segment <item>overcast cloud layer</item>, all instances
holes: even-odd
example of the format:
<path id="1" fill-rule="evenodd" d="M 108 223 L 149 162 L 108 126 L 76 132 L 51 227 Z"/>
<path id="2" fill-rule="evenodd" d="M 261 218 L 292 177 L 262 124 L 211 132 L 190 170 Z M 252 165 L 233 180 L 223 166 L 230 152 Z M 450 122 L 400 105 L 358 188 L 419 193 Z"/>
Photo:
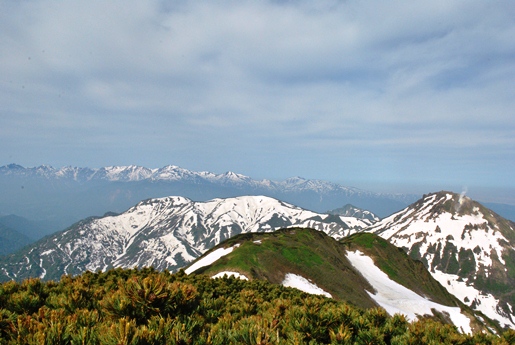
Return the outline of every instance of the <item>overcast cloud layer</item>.
<path id="1" fill-rule="evenodd" d="M 14 162 L 26 166 L 49 164 L 57 167 L 68 165 L 93 167 L 135 164 L 154 168 L 174 163 L 188 169 L 221 172 L 231 170 L 257 178 L 284 178 L 297 175 L 349 184 L 415 184 L 435 187 L 464 186 L 515 188 L 515 7 L 512 1 L 421 1 L 115 1 L 0 1 L 0 165 Z"/>

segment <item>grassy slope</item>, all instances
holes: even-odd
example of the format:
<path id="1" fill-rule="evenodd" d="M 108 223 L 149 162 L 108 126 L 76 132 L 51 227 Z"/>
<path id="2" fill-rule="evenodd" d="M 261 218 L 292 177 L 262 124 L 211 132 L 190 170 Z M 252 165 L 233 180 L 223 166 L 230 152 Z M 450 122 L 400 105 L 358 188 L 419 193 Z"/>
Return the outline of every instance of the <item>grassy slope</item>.
<path id="1" fill-rule="evenodd" d="M 214 248 L 231 247 L 239 242 L 240 246 L 214 263 L 195 272 L 210 275 L 223 271 L 236 271 L 252 279 L 263 279 L 280 284 L 283 280 L 286 273 L 294 273 L 310 280 L 337 299 L 364 308 L 376 306 L 366 292 L 373 290 L 365 279 L 355 271 L 345 255 L 347 250 L 359 250 L 373 258 L 376 264 L 393 280 L 437 303 L 450 306 L 458 306 L 474 320 L 472 310 L 462 304 L 435 280 L 431 276 L 422 263 L 411 259 L 402 251 L 376 235 L 368 233 L 355 234 L 339 242 L 319 231 L 295 228 L 296 229 L 285 229 L 272 233 L 254 233 L 237 236 Z M 482 329 L 477 319 L 473 324 L 475 329 Z M 446 317 L 442 315 L 440 320 L 447 321 Z M 491 328 L 496 326 L 489 322 Z"/>
<path id="2" fill-rule="evenodd" d="M 334 297 L 362 307 L 371 307 L 376 306 L 362 287 L 365 287 L 372 292 L 370 285 L 357 273 L 353 269 L 346 257 L 344 247 L 335 240 L 321 232 L 308 229 L 295 228 L 282 230 L 272 233 L 254 233 L 237 236 L 223 243 L 222 246 L 229 247 L 240 242 L 240 246 L 227 256 L 223 257 L 210 266 L 200 269 L 195 273 L 203 273 L 211 275 L 223 271 L 237 271 L 252 279 L 265 279 L 273 283 L 281 284 L 286 273 L 292 273 L 300 275 L 315 282 L 319 287 L 328 292 Z"/>
<path id="3" fill-rule="evenodd" d="M 437 281 L 432 278 L 430 274 L 421 262 L 410 259 L 404 251 L 394 246 L 385 240 L 378 236 L 370 233 L 358 233 L 342 240 L 342 242 L 349 251 L 359 250 L 372 257 L 376 265 L 393 280 L 422 296 L 428 296 L 435 302 L 446 305 L 453 306 L 457 305 L 457 301 Z"/>

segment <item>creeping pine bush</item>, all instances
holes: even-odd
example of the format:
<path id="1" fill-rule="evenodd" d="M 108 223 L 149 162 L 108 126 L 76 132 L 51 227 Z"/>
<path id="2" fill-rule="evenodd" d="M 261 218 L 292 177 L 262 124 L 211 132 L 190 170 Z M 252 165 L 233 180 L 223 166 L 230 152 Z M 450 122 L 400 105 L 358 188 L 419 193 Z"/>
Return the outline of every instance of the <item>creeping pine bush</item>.
<path id="1" fill-rule="evenodd" d="M 23 344 L 88 344 L 97 345 L 204 344 L 208 345 L 245 344 L 418 344 L 515 344 L 515 331 L 508 331 L 499 336 L 483 333 L 468 335 L 459 333 L 455 327 L 426 318 L 410 324 L 402 315 L 390 316 L 381 308 L 364 310 L 325 297 L 308 295 L 297 290 L 257 280 L 245 281 L 234 278 L 211 279 L 201 275 L 186 276 L 183 272 L 172 274 L 151 269 L 133 270 L 117 269 L 101 273 L 88 273 L 75 277 L 64 276 L 59 283 L 31 279 L 21 283 L 9 282 L 0 285 L 0 345 Z"/>

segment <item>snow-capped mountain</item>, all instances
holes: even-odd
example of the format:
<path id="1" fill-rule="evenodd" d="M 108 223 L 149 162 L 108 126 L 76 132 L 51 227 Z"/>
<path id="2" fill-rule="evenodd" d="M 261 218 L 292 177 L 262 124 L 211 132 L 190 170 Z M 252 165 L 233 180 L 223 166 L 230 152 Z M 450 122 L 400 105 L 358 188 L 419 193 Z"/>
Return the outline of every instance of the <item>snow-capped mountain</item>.
<path id="1" fill-rule="evenodd" d="M 46 165 L 26 168 L 16 164 L 0 166 L 0 176 L 42 177 L 48 179 L 67 179 L 79 182 L 85 182 L 93 180 L 101 180 L 115 182 L 133 182 L 145 180 L 152 181 L 206 181 L 235 186 L 258 187 L 274 190 L 280 190 L 294 192 L 310 191 L 324 193 L 338 191 L 350 194 L 383 196 L 402 201 L 411 200 L 414 195 L 375 193 L 322 180 L 313 180 L 300 177 L 294 177 L 281 181 L 274 181 L 266 179 L 256 180 L 244 175 L 229 171 L 222 174 L 217 174 L 205 171 L 199 172 L 192 171 L 174 165 L 170 165 L 157 169 L 152 169 L 135 165 L 123 166 L 110 166 L 95 169 L 69 166 L 58 168 Z"/>
<path id="2" fill-rule="evenodd" d="M 195 202 L 183 197 L 168 197 L 143 201 L 121 214 L 83 220 L 64 231 L 48 237 L 0 262 L 0 280 L 40 277 L 46 279 L 59 279 L 62 274 L 77 274 L 87 270 L 94 271 L 117 267 L 127 268 L 151 266 L 161 270 L 167 269 L 172 271 L 185 266 L 210 248 L 237 234 L 252 232 L 267 232 L 290 226 L 301 226 L 323 231 L 334 238 L 339 239 L 373 224 L 370 220 L 315 213 L 265 196 L 246 196 L 226 199 L 216 199 L 206 202 Z"/>
<path id="3" fill-rule="evenodd" d="M 422 261 L 432 274 L 449 292 L 474 309 L 499 322 L 502 326 L 515 327 L 515 241 L 515 224 L 505 219 L 465 196 L 448 192 L 440 192 L 427 195 L 412 205 L 382 220 L 366 230 L 375 233 L 388 240 L 396 246 L 402 248 L 414 258 Z"/>
<path id="4" fill-rule="evenodd" d="M 217 174 L 209 172 L 196 172 L 172 165 L 154 169 L 137 166 L 113 166 L 96 169 L 71 167 L 55 168 L 48 166 L 27 168 L 14 164 L 0 167 L 0 214 L 14 214 L 32 220 L 43 220 L 53 222 L 58 231 L 73 223 L 90 216 L 99 216 L 109 212 L 121 213 L 141 200 L 177 195 L 183 196 L 196 201 L 205 201 L 217 198 L 225 198 L 246 195 L 264 195 L 288 202 L 318 212 L 323 212 L 350 203 L 360 208 L 369 210 L 381 217 L 385 217 L 417 200 L 420 196 L 375 193 L 320 180 L 312 180 L 296 177 L 280 181 L 254 179 L 248 176 L 232 172 Z"/>

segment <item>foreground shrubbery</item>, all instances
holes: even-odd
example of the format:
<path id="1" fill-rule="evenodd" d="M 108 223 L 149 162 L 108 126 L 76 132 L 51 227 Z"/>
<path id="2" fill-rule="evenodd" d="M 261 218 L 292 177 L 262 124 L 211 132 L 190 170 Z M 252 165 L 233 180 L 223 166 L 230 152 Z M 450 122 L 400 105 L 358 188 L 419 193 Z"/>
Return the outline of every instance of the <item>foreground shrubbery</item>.
<path id="1" fill-rule="evenodd" d="M 401 316 L 390 317 L 381 309 L 361 310 L 330 299 L 305 294 L 296 290 L 260 281 L 249 282 L 232 278 L 210 279 L 204 276 L 187 276 L 180 274 L 158 273 L 151 269 L 137 270 L 116 269 L 105 273 L 87 273 L 74 278 L 64 276 L 60 282 L 42 282 L 35 278 L 20 283 L 10 282 L 0 285 L 0 344 L 104 344 L 108 345 L 129 344 L 498 344 L 515 344 L 515 332 L 509 330 L 500 337 L 487 334 L 465 335 L 459 333 L 454 327 L 429 320 L 423 320 L 410 324 Z"/>

